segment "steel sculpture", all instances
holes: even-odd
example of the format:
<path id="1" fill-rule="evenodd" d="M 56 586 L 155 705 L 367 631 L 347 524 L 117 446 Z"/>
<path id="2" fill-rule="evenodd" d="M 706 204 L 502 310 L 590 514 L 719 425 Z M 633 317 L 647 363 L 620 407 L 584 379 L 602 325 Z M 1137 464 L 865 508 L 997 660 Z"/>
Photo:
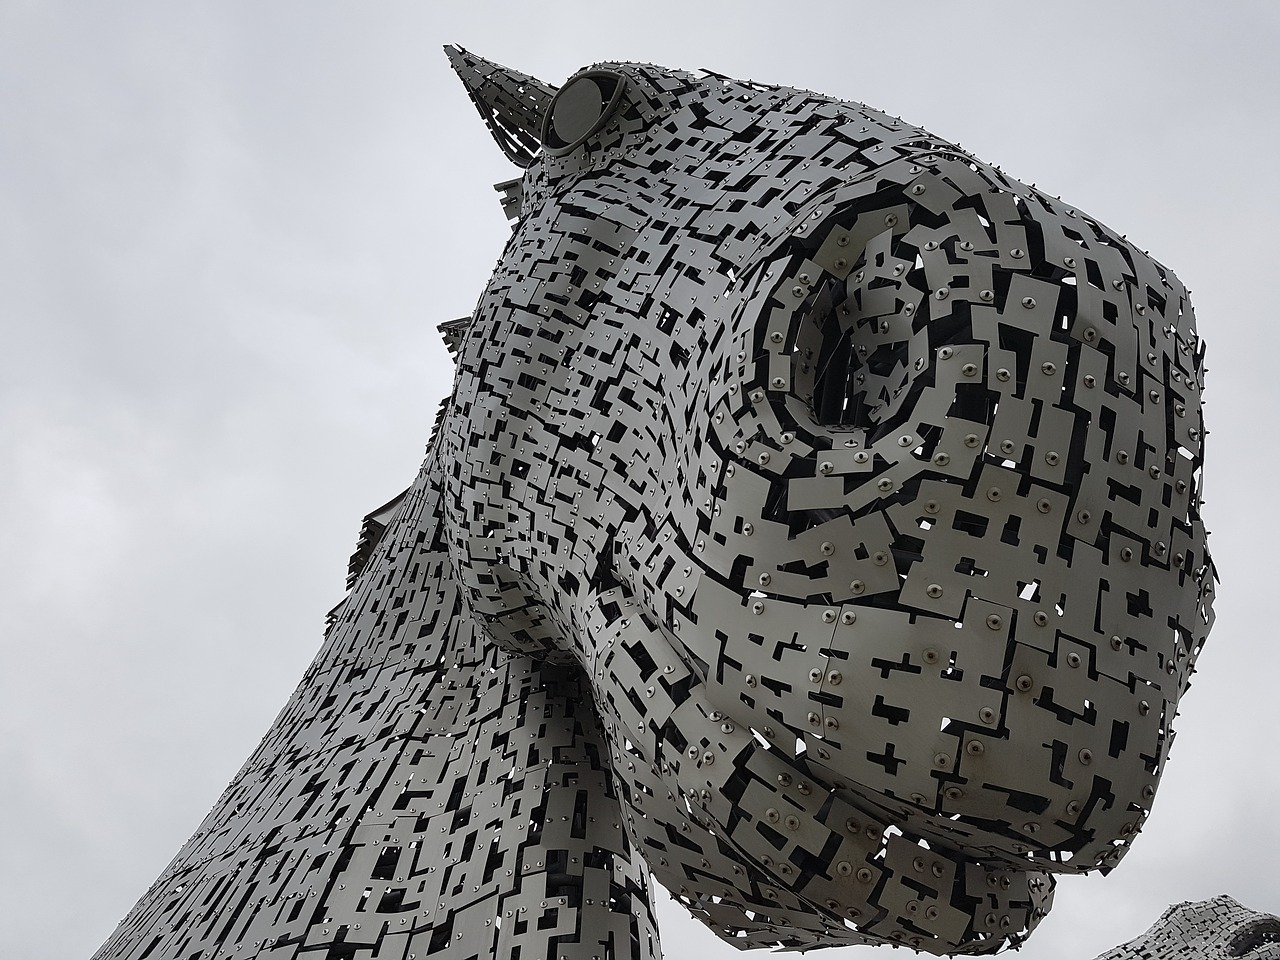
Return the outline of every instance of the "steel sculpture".
<path id="1" fill-rule="evenodd" d="M 324 646 L 281 715 L 195 835 L 97 955 L 101 957 L 657 958 L 649 873 L 722 937 L 738 947 L 899 943 L 937 954 L 984 954 L 1023 940 L 1050 907 L 1054 874 L 1113 869 L 1147 818 L 1172 738 L 1171 723 L 1210 625 L 1214 574 L 1198 509 L 1203 351 L 1185 289 L 1170 271 L 1099 222 L 898 118 L 809 92 L 634 64 L 601 63 L 555 88 L 452 47 L 451 61 L 500 146 L 525 174 L 500 188 L 515 230 L 472 317 L 443 325 L 458 377 L 413 487 L 366 519 L 347 598 L 332 612 Z"/>
<path id="2" fill-rule="evenodd" d="M 1178 958 L 1189 960 L 1280 960 L 1280 917 L 1251 910 L 1225 894 L 1208 901 L 1175 903 L 1142 935 L 1099 956 L 1095 960 L 1162 960 Z"/>

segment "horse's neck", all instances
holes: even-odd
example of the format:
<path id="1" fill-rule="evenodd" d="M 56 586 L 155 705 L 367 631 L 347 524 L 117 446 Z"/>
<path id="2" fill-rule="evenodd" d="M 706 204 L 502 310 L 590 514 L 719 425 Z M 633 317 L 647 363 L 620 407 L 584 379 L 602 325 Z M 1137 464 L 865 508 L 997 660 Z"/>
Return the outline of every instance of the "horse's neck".
<path id="1" fill-rule="evenodd" d="M 597 720 L 573 672 L 497 653 L 473 628 L 450 570 L 441 524 L 440 464 L 430 457 L 380 540 L 348 598 L 334 611 L 324 645 L 276 721 L 195 834 L 98 953 L 97 957 L 291 956 L 339 943 L 337 956 L 377 944 L 379 957 L 651 958 L 660 955 L 646 869 L 627 841 Z"/>

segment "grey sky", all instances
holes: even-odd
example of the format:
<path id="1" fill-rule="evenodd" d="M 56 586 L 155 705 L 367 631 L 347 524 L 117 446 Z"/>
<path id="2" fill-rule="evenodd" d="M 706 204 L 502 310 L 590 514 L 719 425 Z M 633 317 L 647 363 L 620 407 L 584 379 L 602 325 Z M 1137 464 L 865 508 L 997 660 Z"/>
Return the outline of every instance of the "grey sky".
<path id="1" fill-rule="evenodd" d="M 1272 561 L 1280 524 L 1266 494 L 1279 470 L 1280 327 L 1270 315 L 1280 191 L 1277 185 L 1280 6 L 1269 3 L 643 3 L 395 3 L 80 3 L 10 0 L 0 5 L 0 741 L 0 891 L 7 957 L 87 958 L 185 840 L 270 723 L 318 646 L 324 612 L 338 600 L 361 516 L 411 481 L 452 370 L 434 325 L 471 312 L 508 231 L 491 184 L 511 176 L 439 49 L 451 41 L 554 83 L 593 60 L 635 59 L 811 88 L 901 114 L 1106 221 L 1175 269 L 1191 288 L 1209 349 L 1207 515 L 1222 579 L 1216 628 L 1184 705 L 1178 741 L 1148 829 L 1112 877 L 1064 880 L 1053 912 L 1022 953 L 1031 960 L 1085 959 L 1143 930 L 1169 902 L 1227 893 L 1258 909 L 1279 913 L 1279 769 L 1269 749 L 1279 715 Z M 669 909 L 662 933 L 671 960 L 741 956 Z M 831 956 L 874 957 L 866 947 Z"/>

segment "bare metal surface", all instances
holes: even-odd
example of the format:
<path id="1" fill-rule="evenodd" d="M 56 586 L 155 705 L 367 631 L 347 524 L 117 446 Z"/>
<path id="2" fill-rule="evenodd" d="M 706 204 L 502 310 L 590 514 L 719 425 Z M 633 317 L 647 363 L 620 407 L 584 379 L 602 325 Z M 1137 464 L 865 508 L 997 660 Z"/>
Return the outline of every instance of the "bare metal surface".
<path id="1" fill-rule="evenodd" d="M 418 478 L 404 496 L 365 518 L 348 597 L 332 612 L 325 645 L 282 714 L 196 834 L 99 953 L 98 957 L 658 957 L 648 872 L 723 938 L 740 947 L 900 943 L 933 953 L 987 953 L 1023 940 L 1051 905 L 1054 873 L 1113 869 L 1147 818 L 1173 735 L 1171 724 L 1210 625 L 1214 576 L 1200 515 L 1202 348 L 1186 291 L 1167 269 L 1094 219 L 892 116 L 811 93 L 635 64 L 598 64 L 556 89 L 454 48 L 449 56 L 502 149 L 527 171 L 499 189 L 515 231 L 472 317 L 443 325 L 459 370 Z"/>

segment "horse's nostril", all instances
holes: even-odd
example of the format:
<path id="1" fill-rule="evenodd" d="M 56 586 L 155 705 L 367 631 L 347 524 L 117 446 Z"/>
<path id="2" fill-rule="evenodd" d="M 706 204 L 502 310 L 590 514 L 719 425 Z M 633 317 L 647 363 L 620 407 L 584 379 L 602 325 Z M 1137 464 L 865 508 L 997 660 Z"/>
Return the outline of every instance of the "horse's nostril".
<path id="1" fill-rule="evenodd" d="M 861 426 L 869 421 L 866 399 L 866 379 L 862 372 L 867 351 L 858 341 L 857 319 L 845 296 L 843 284 L 831 279 L 806 305 L 808 309 L 802 320 L 795 359 L 807 376 L 795 376 L 796 382 L 811 385 L 811 405 L 815 419 L 826 427 Z"/>

